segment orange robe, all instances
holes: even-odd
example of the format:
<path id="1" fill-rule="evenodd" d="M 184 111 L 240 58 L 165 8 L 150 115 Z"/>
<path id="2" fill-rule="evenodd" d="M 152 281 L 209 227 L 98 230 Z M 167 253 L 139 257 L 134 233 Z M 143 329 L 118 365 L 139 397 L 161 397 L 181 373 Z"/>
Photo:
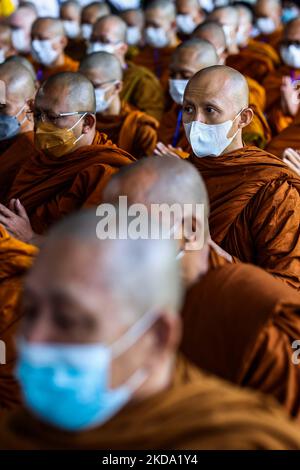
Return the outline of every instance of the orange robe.
<path id="1" fill-rule="evenodd" d="M 283 32 L 283 28 L 281 26 L 279 29 L 270 34 L 261 34 L 255 38 L 256 40 L 260 42 L 269 44 L 273 49 L 278 50 L 279 48 L 280 42 L 282 39 Z"/>
<path id="2" fill-rule="evenodd" d="M 155 76 L 159 79 L 164 91 L 166 91 L 168 87 L 169 71 L 169 67 L 172 55 L 176 47 L 153 48 L 149 46 L 145 46 L 138 55 L 134 58 L 134 62 L 138 65 L 142 66 L 148 69 L 155 74 Z"/>
<path id="3" fill-rule="evenodd" d="M 20 134 L 13 139 L 11 139 L 10 145 L 6 149 L 0 156 L 0 202 L 3 202 L 5 196 L 10 188 L 13 181 L 17 173 L 20 169 L 23 163 L 27 161 L 35 150 L 34 149 L 34 141 L 33 143 L 34 136 L 33 131 Z"/>
<path id="4" fill-rule="evenodd" d="M 33 62 L 33 64 L 37 74 L 37 80 L 41 83 L 46 80 L 51 76 L 61 72 L 77 72 L 80 63 L 74 60 L 70 57 L 68 55 L 64 54 L 64 61 L 63 65 L 52 67 L 47 67 L 43 65 L 36 62 Z"/>
<path id="5" fill-rule="evenodd" d="M 31 266 L 38 249 L 13 238 L 8 234 L 4 228 L 0 225 L 0 262 L 1 266 L 0 273 L 0 339 L 6 346 L 6 364 L 0 364 L 0 409 L 9 409 L 21 403 L 20 391 L 13 374 L 16 355 L 14 342 L 15 332 L 20 319 L 20 310 L 17 308 L 22 288 L 22 278 Z"/>
<path id="6" fill-rule="evenodd" d="M 118 116 L 108 116 L 97 114 L 97 130 L 104 133 L 120 148 L 128 152 L 137 158 L 139 158 L 152 155 L 157 142 L 157 131 L 159 124 L 156 119 L 134 108 L 126 102 L 122 102 L 121 111 Z"/>
<path id="7" fill-rule="evenodd" d="M 267 118 L 272 130 L 273 134 L 276 135 L 290 125 L 293 121 L 293 117 L 289 115 L 285 114 L 284 110 L 282 110 L 281 101 L 281 90 L 282 80 L 284 76 L 289 76 L 293 80 L 300 80 L 300 69 L 292 69 L 290 66 L 283 65 L 266 77 L 263 83 L 264 88 L 265 86 L 267 101 L 266 110 Z"/>
<path id="8" fill-rule="evenodd" d="M 238 54 L 230 55 L 226 61 L 226 65 L 238 70 L 239 72 L 252 78 L 260 83 L 269 74 L 273 72 L 275 68 L 279 65 L 280 59 L 275 49 L 270 45 L 258 41 L 254 39 L 250 39 L 248 45 L 245 47 L 241 48 Z"/>
<path id="9" fill-rule="evenodd" d="M 12 198 L 19 198 L 27 211 L 34 231 L 39 234 L 43 233 L 55 222 L 65 215 L 82 207 L 88 207 L 98 205 L 101 201 L 103 189 L 112 175 L 118 171 L 120 167 L 129 164 L 135 160 L 132 156 L 112 144 L 105 135 L 97 131 L 92 145 L 82 147 L 60 158 L 51 157 L 39 152 L 35 151 L 17 174 L 6 199 L 6 203 Z"/>
<path id="10" fill-rule="evenodd" d="M 261 269 L 249 264 L 227 264 L 210 267 L 207 274 L 196 282 L 187 292 L 182 313 L 184 322 L 182 348 L 187 357 L 201 368 L 239 385 L 255 389 L 275 397 L 293 417 L 300 421 L 300 367 L 292 362 L 292 343 L 300 337 L 300 294 Z"/>
<path id="11" fill-rule="evenodd" d="M 266 150 L 271 153 L 281 158 L 282 158 L 284 150 L 289 147 L 296 150 L 300 150 L 300 109 L 293 122 L 281 132 L 271 140 L 271 141 L 268 145 Z"/>
<path id="12" fill-rule="evenodd" d="M 229 154 L 225 154 L 216 158 L 212 157 L 198 158 L 193 155 L 189 159 L 197 167 L 205 181 L 211 205 L 210 218 L 210 226 L 211 236 L 214 241 L 230 254 L 242 261 L 258 265 L 285 281 L 295 288 L 300 289 L 300 222 L 299 218 L 300 208 L 300 178 L 278 158 L 255 147 L 244 147 Z"/>
<path id="13" fill-rule="evenodd" d="M 52 427 L 40 421 L 25 409 L 19 409 L 5 416 L 0 425 L 0 449 L 13 450 L 45 450 L 49 449 L 90 450 L 157 450 L 161 449 L 180 450 L 220 450 L 224 449 L 257 450 L 285 450 L 300 449 L 300 433 L 299 426 L 289 420 L 283 411 L 270 397 L 236 388 L 224 381 L 208 376 L 189 364 L 183 358 L 177 362 L 169 387 L 138 403 L 131 403 L 103 425 L 82 432 L 66 432 Z"/>
<path id="14" fill-rule="evenodd" d="M 121 99 L 128 102 L 136 108 L 157 119 L 160 120 L 164 110 L 164 94 L 161 86 L 158 80 L 152 72 L 146 68 L 136 65 L 131 62 L 127 62 L 126 67 L 123 72 L 123 87 L 120 95 Z"/>

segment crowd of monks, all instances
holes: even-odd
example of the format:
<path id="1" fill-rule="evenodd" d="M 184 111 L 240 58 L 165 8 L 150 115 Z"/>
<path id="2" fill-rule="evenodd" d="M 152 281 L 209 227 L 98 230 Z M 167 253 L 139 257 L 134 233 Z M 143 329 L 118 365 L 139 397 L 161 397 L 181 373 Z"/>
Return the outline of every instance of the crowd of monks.
<path id="1" fill-rule="evenodd" d="M 96 2 L 69 0 L 56 2 L 57 15 L 47 13 L 47 2 L 11 1 L 0 12 L 0 449 L 20 450 L 37 449 L 179 449 L 300 450 L 300 3 L 295 0 L 220 1 L 216 0 L 148 0 L 129 8 L 126 0 Z M 97 210 L 108 203 L 121 218 L 120 197 L 127 197 L 128 206 L 139 203 L 150 212 L 153 204 L 190 208 L 174 221 L 168 237 L 98 237 Z M 204 234 L 200 247 L 194 230 L 186 231 L 187 219 Z"/>

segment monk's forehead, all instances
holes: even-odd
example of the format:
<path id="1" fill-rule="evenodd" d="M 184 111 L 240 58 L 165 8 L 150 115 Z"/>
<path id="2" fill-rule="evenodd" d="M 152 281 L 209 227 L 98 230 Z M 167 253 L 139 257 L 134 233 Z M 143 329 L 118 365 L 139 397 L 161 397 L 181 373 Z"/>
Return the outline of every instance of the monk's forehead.
<path id="1" fill-rule="evenodd" d="M 300 38 L 300 20 L 298 20 L 293 22 L 289 25 L 286 28 L 284 36 L 287 38 L 296 39 Z"/>
<path id="2" fill-rule="evenodd" d="M 134 171 L 125 173 L 113 179 L 107 188 L 106 194 L 108 199 L 112 201 L 116 201 L 119 195 L 124 195 L 128 197 L 128 203 L 132 204 L 136 202 L 141 203 L 146 202 L 153 187 L 159 179 L 159 173 L 154 169 L 144 168 L 140 168 Z"/>
<path id="3" fill-rule="evenodd" d="M 219 72 L 217 73 L 205 73 L 197 77 L 192 78 L 189 83 L 185 95 L 186 99 L 192 98 L 192 99 L 197 101 L 197 98 L 202 101 L 204 99 L 208 100 L 213 99 L 221 106 L 222 104 L 226 105 L 228 102 L 233 100 L 236 94 L 236 83 L 225 73 Z"/>
<path id="4" fill-rule="evenodd" d="M 62 31 L 62 25 L 59 21 L 55 21 L 46 19 L 41 19 L 34 24 L 32 28 L 32 32 L 40 31 L 41 30 L 46 31 L 50 33 L 56 34 L 60 34 Z"/>

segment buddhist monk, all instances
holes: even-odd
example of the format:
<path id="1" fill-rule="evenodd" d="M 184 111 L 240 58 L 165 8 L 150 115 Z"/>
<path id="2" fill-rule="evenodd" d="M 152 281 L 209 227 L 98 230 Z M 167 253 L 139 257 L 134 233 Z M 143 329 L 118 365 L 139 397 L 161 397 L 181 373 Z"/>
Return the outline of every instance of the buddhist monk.
<path id="1" fill-rule="evenodd" d="M 300 367 L 292 361 L 293 351 L 291 345 L 300 338 L 300 294 L 261 269 L 247 264 L 231 264 L 225 254 L 219 254 L 209 237 L 208 219 L 209 204 L 204 182 L 194 166 L 180 159 L 154 157 L 150 159 L 144 159 L 124 168 L 112 178 L 105 189 L 104 200 L 116 204 L 120 196 L 127 196 L 128 205 L 135 204 L 144 204 L 150 209 L 156 204 L 174 207 L 179 205 L 182 209 L 174 223 L 182 274 L 187 290 L 182 311 L 183 321 L 183 332 L 182 349 L 189 359 L 205 370 L 215 374 L 242 386 L 251 387 L 272 395 L 282 403 L 290 414 L 300 420 Z M 193 233 L 189 233 L 188 222 L 192 218 Z M 203 212 L 197 212 L 197 205 L 204 208 Z M 192 207 L 189 211 L 185 210 L 188 206 Z"/>
<path id="2" fill-rule="evenodd" d="M 282 14 L 281 1 L 279 0 L 257 0 L 255 6 L 256 26 L 258 33 L 260 33 L 257 37 L 258 40 L 270 44 L 273 48 L 277 49 L 282 35 L 282 27 L 281 18 Z"/>
<path id="3" fill-rule="evenodd" d="M 0 64 L 4 62 L 7 58 L 15 53 L 15 51 L 12 42 L 12 31 L 10 26 L 6 24 L 1 24 L 0 22 Z"/>
<path id="4" fill-rule="evenodd" d="M 38 251 L 36 247 L 24 243 L 11 237 L 0 224 L 0 260 L 1 264 L 0 281 L 0 339 L 6 346 L 6 352 L 5 365 L 0 360 L 0 417 L 2 417 L 3 410 L 12 408 L 21 403 L 21 399 L 19 387 L 14 374 L 14 370 L 16 354 L 14 342 L 16 331 L 21 315 L 18 305 L 20 300 L 23 276 L 27 273 Z"/>
<path id="5" fill-rule="evenodd" d="M 186 137 L 182 123 L 182 107 L 184 90 L 190 78 L 198 71 L 204 68 L 218 63 L 218 57 L 215 49 L 213 45 L 207 41 L 199 39 L 192 39 L 184 42 L 176 48 L 171 58 L 170 69 L 169 92 L 173 100 L 173 104 L 170 110 L 163 115 L 158 133 L 158 140 L 164 144 L 180 148 L 184 151 L 190 152 L 190 148 Z"/>
<path id="6" fill-rule="evenodd" d="M 165 91 L 168 86 L 169 63 L 173 52 L 175 48 L 179 43 L 176 33 L 176 14 L 175 5 L 168 0 L 153 0 L 147 4 L 145 11 L 145 26 L 144 37 L 146 45 L 137 56 L 134 62 L 151 70 L 160 81 Z"/>
<path id="7" fill-rule="evenodd" d="M 250 94 L 249 98 L 251 106 L 254 112 L 254 118 L 247 127 L 243 131 L 243 137 L 246 144 L 253 144 L 263 149 L 271 139 L 271 131 L 264 114 L 266 103 L 266 93 L 263 87 L 257 82 L 246 75 L 246 79 L 249 87 Z M 197 27 L 193 34 L 193 37 L 207 40 L 212 43 L 215 47 L 219 56 L 219 64 L 225 64 L 228 56 L 225 34 L 219 23 L 209 21 L 204 23 Z"/>
<path id="8" fill-rule="evenodd" d="M 138 158 L 148 155 L 152 155 L 157 142 L 157 131 L 159 124 L 156 119 L 136 109 L 120 98 L 123 84 L 123 70 L 120 61 L 115 55 L 104 52 L 99 52 L 88 55 L 82 62 L 79 71 L 89 79 L 94 84 L 96 99 L 96 127 L 98 131 L 106 134 L 112 142 L 117 144 L 121 148 Z"/>
<path id="9" fill-rule="evenodd" d="M 37 73 L 37 79 L 41 82 L 53 75 L 60 72 L 73 71 L 73 72 L 77 71 L 79 64 L 64 53 L 64 50 L 67 44 L 67 40 L 62 22 L 58 19 L 47 17 L 45 18 L 38 18 L 34 23 L 32 27 L 32 56 L 34 61 L 34 65 Z"/>
<path id="10" fill-rule="evenodd" d="M 0 120 L 0 201 L 2 201 L 22 163 L 26 161 L 32 153 L 33 149 L 33 124 L 28 118 L 27 112 L 30 110 L 30 103 L 34 99 L 36 91 L 36 87 L 32 73 L 23 66 L 22 62 L 14 60 L 12 55 L 12 58 L 0 66 L 0 78 L 1 82 L 5 83 L 6 93 L 1 99 Z M 22 57 L 22 61 L 27 59 Z"/>
<path id="11" fill-rule="evenodd" d="M 204 21 L 205 17 L 205 13 L 202 9 L 198 0 L 176 0 L 176 13 L 177 11 L 176 20 L 177 28 L 179 37 L 184 40 L 188 38 L 199 24 Z"/>
<path id="12" fill-rule="evenodd" d="M 99 19 L 94 26 L 88 51 L 89 53 L 103 51 L 115 54 L 120 61 L 124 70 L 123 87 L 121 98 L 138 109 L 160 120 L 164 107 L 164 101 L 163 92 L 159 82 L 151 71 L 137 65 L 130 61 L 125 60 L 128 48 L 126 43 L 127 31 L 126 23 L 119 17 L 114 15 L 110 15 Z"/>
<path id="13" fill-rule="evenodd" d="M 74 60 L 79 61 L 86 52 L 85 47 L 85 42 L 81 35 L 81 7 L 79 3 L 75 0 L 68 0 L 60 5 L 60 19 L 62 20 L 64 28 L 68 41 L 65 51 L 66 54 Z"/>
<path id="14" fill-rule="evenodd" d="M 138 47 L 143 45 L 143 32 L 145 20 L 143 10 L 138 8 L 134 9 L 130 9 L 120 12 L 120 17 L 126 22 L 127 26 L 127 34 L 126 41 L 129 47 Z M 137 49 L 134 54 L 138 53 Z"/>
<path id="15" fill-rule="evenodd" d="M 243 3 L 235 7 L 239 15 L 239 21 L 236 36 L 236 40 L 239 51 L 235 54 L 231 55 L 227 58 L 226 64 L 238 70 L 242 73 L 252 78 L 260 83 L 267 75 L 273 72 L 280 62 L 279 56 L 273 47 L 266 43 L 258 41 L 250 36 L 253 29 L 253 14 L 251 9 Z"/>
<path id="16" fill-rule="evenodd" d="M 28 3 L 25 5 L 20 5 L 16 11 L 9 17 L 9 23 L 12 29 L 12 40 L 15 50 L 19 53 L 28 57 L 31 51 L 31 32 L 32 26 L 38 15 L 35 7 L 32 3 Z"/>
<path id="17" fill-rule="evenodd" d="M 280 53 L 283 64 L 273 73 L 267 76 L 263 83 L 267 93 L 267 115 L 274 135 L 282 131 L 291 124 L 299 109 L 299 91 L 297 88 L 297 82 L 300 78 L 300 64 L 299 53 L 300 31 L 300 19 L 298 18 L 286 24 L 283 34 L 283 39 L 280 48 Z"/>
<path id="18" fill-rule="evenodd" d="M 81 14 L 81 29 L 82 37 L 87 41 L 89 41 L 92 34 L 93 26 L 99 18 L 110 14 L 111 12 L 110 8 L 108 4 L 95 1 L 90 3 L 83 8 Z"/>
<path id="19" fill-rule="evenodd" d="M 180 309 L 182 292 L 174 240 L 129 239 L 96 239 L 97 220 L 94 211 L 74 216 L 51 233 L 25 283 L 23 308 L 24 321 L 19 331 L 17 375 L 21 385 L 26 406 L 6 415 L 1 422 L 0 435 L 0 449 L 136 450 L 141 449 L 209 449 L 213 450 L 230 449 L 300 449 L 300 432 L 298 426 L 291 422 L 278 406 L 267 396 L 240 390 L 195 368 L 177 353 L 181 330 Z M 148 289 L 136 289 L 137 280 Z"/>
<path id="20" fill-rule="evenodd" d="M 126 152 L 113 145 L 106 135 L 96 131 L 95 98 L 93 85 L 87 78 L 78 73 L 65 72 L 50 77 L 37 92 L 32 114 L 34 119 L 34 148 L 30 156 L 17 173 L 9 191 L 2 199 L 8 206 L 0 205 L 1 222 L 11 235 L 25 242 L 37 242 L 36 234 L 43 234 L 52 223 L 82 206 L 92 206 L 100 202 L 103 189 L 112 174 L 122 166 L 135 160 Z"/>
<path id="21" fill-rule="evenodd" d="M 284 153 L 287 148 L 300 149 L 300 109 L 292 123 L 276 136 L 270 142 L 267 147 L 267 151 L 281 158 L 282 158 Z"/>
<path id="22" fill-rule="evenodd" d="M 238 53 L 238 48 L 236 40 L 237 33 L 239 25 L 239 15 L 237 9 L 232 6 L 222 6 L 215 8 L 213 12 L 208 16 L 208 20 L 216 21 L 222 26 L 225 36 L 226 42 L 226 46 L 228 54 L 234 54 Z"/>
<path id="23" fill-rule="evenodd" d="M 258 265 L 299 290 L 300 282 L 300 267 L 299 263 L 300 249 L 299 228 L 300 192 L 300 179 L 294 172 L 289 170 L 282 160 L 254 146 L 243 146 L 242 130 L 251 121 L 253 112 L 249 105 L 249 91 L 246 79 L 237 71 L 225 66 L 213 66 L 198 72 L 189 82 L 185 91 L 183 109 L 183 121 L 188 139 L 193 150 L 190 160 L 200 171 L 206 184 L 211 204 L 210 227 L 213 240 L 229 253 L 243 261 Z"/>

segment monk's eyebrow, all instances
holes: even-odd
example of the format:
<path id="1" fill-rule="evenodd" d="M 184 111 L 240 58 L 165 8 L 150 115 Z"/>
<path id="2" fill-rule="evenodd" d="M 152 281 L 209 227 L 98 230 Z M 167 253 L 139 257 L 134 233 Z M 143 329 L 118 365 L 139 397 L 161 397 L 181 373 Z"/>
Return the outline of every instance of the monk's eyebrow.
<path id="1" fill-rule="evenodd" d="M 216 101 L 212 99 L 212 100 L 205 101 L 203 104 L 203 106 L 207 106 L 215 108 L 215 109 L 220 112 L 224 111 L 222 109 Z"/>

